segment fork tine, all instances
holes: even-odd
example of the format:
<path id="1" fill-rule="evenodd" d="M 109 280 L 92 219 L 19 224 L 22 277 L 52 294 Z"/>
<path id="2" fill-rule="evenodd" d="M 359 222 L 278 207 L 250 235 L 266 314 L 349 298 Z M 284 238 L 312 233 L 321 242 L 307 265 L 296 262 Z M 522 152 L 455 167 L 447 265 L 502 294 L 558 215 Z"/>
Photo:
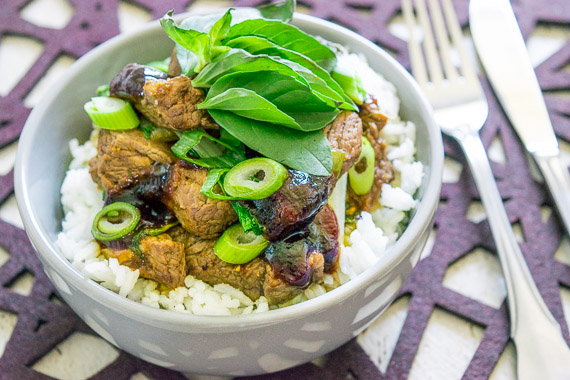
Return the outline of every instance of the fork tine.
<path id="1" fill-rule="evenodd" d="M 428 66 L 431 81 L 435 83 L 439 82 L 443 80 L 443 75 L 439 59 L 429 18 L 425 2 L 425 0 L 416 0 L 416 11 L 418 15 L 418 18 L 424 34 L 423 46 Z"/>
<path id="2" fill-rule="evenodd" d="M 441 10 L 438 0 L 428 0 L 429 7 L 438 44 L 445 74 L 448 80 L 456 80 L 458 77 L 458 73 L 456 69 L 453 65 L 450 58 L 449 40 Z"/>
<path id="3" fill-rule="evenodd" d="M 463 36 L 456 13 L 450 0 L 442 0 L 444 12 L 448 27 L 453 43 L 459 54 L 460 58 L 462 75 L 468 80 L 476 79 L 476 75 L 467 55 L 462 40 Z"/>
<path id="4" fill-rule="evenodd" d="M 405 21 L 409 29 L 409 35 L 408 46 L 411 65 L 413 75 L 418 83 L 423 87 L 428 81 L 426 69 L 419 42 L 419 38 L 416 37 L 416 24 L 412 6 L 411 0 L 402 0 L 402 10 Z"/>

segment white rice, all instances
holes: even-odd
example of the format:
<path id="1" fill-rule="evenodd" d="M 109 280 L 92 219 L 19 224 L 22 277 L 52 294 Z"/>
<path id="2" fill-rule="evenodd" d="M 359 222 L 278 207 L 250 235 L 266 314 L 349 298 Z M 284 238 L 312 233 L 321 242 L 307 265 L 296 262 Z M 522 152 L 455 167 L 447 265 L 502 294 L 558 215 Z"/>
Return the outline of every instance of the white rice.
<path id="1" fill-rule="evenodd" d="M 211 286 L 189 275 L 184 279 L 185 286 L 169 291 L 160 291 L 157 282 L 139 276 L 139 271 L 120 264 L 115 258 L 107 259 L 99 253 L 99 247 L 91 235 L 91 224 L 95 215 L 103 206 L 101 191 L 91 179 L 88 166 L 88 160 L 97 154 L 95 132 L 91 139 L 80 146 L 76 138 L 70 142 L 70 150 L 73 158 L 61 188 L 61 200 L 65 216 L 57 243 L 63 255 L 79 270 L 88 277 L 122 296 L 152 307 L 200 315 L 224 315 L 257 313 L 270 310 L 265 296 L 254 302 L 239 290 L 225 284 Z M 345 238 L 346 246 L 342 245 L 338 271 L 325 275 L 323 284 L 313 284 L 295 298 L 280 306 L 285 306 L 316 297 L 348 281 L 372 266 L 394 243 L 405 227 L 409 214 L 418 202 L 413 198 L 421 183 L 423 175 L 423 164 L 415 160 L 415 124 L 399 120 L 399 100 L 394 86 L 370 68 L 362 56 L 347 54 L 338 59 L 347 59 L 359 75 L 366 91 L 376 97 L 381 111 L 389 119 L 381 134 L 388 144 L 387 151 L 396 173 L 393 183 L 383 185 L 380 202 L 381 206 L 371 213 L 363 212 L 350 235 Z"/>

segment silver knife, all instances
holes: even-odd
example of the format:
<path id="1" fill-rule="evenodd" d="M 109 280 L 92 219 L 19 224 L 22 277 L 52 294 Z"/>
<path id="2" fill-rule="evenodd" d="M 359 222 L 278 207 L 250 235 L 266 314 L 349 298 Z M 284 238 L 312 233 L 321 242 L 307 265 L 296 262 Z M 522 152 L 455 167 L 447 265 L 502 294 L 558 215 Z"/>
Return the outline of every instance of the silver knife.
<path id="1" fill-rule="evenodd" d="M 536 161 L 545 179 L 567 232 L 570 232 L 570 176 L 567 168 L 562 164 L 558 144 L 536 76 L 528 56 L 527 50 L 513 11 L 508 0 L 471 0 L 470 5 L 470 27 L 477 51 L 488 77 L 503 108 L 526 148 Z"/>
<path id="2" fill-rule="evenodd" d="M 544 176 L 567 231 L 570 232 L 570 176 L 567 168 L 563 166 L 560 156 L 559 147 L 535 73 L 530 61 L 521 32 L 510 4 L 508 0 L 471 0 L 469 7 L 469 24 L 477 52 L 493 88 L 514 128 L 528 151 L 535 159 Z M 570 351 L 562 335 L 560 327 L 540 298 L 534 306 L 526 308 L 522 305 L 515 305 L 517 318 L 511 323 L 511 336 L 515 341 L 517 353 L 517 372 L 519 380 L 541 379 L 556 380 L 570 379 Z M 520 297 L 538 297 L 530 292 Z M 522 288 L 513 290 L 517 293 L 526 292 Z M 524 330 L 518 326 L 532 326 Z M 540 325 L 540 329 L 531 328 Z"/>

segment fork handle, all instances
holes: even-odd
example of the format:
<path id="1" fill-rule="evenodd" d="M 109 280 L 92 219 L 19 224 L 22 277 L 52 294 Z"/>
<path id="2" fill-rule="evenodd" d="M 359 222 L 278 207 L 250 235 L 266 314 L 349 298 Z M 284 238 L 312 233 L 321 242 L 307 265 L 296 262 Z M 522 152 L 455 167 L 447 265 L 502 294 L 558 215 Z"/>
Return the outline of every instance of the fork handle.
<path id="1" fill-rule="evenodd" d="M 553 199 L 559 214 L 568 233 L 570 233 L 570 175 L 567 167 L 563 165 L 559 152 L 556 152 L 551 155 L 546 155 L 532 154 L 539 167 L 544 177 Z"/>
<path id="2" fill-rule="evenodd" d="M 516 239 L 504 207 L 482 142 L 477 131 L 466 129 L 452 135 L 459 143 L 466 157 L 486 211 L 491 230 L 497 249 L 506 283 L 511 324 L 511 334 L 516 346 L 519 379 L 566 379 L 570 371 L 570 350 L 566 344 L 559 325 L 545 304 L 533 280 Z"/>

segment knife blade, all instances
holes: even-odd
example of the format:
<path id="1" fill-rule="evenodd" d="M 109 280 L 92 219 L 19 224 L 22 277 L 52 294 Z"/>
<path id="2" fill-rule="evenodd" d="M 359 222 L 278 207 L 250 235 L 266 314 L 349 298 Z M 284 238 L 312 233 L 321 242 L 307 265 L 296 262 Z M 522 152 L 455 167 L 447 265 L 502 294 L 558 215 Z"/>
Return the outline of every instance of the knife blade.
<path id="1" fill-rule="evenodd" d="M 524 41 L 513 10 L 508 0 L 471 0 L 469 7 L 469 23 L 476 50 L 490 82 L 506 114 L 528 152 L 533 156 L 544 177 L 567 232 L 570 232 L 570 176 L 567 168 L 562 164 L 559 147 L 537 78 L 528 55 Z"/>

